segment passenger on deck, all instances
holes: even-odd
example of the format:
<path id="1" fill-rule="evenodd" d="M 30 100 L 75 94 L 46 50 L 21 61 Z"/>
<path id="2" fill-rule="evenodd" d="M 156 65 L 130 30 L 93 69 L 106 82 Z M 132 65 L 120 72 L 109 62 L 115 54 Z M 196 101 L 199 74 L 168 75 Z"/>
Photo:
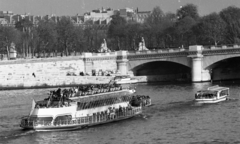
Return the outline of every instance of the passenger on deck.
<path id="1" fill-rule="evenodd" d="M 56 95 L 59 97 L 61 97 L 61 89 L 59 87 L 56 92 Z"/>
<path id="2" fill-rule="evenodd" d="M 110 106 L 107 110 L 107 119 L 110 119 Z"/>
<path id="3" fill-rule="evenodd" d="M 119 114 L 121 115 L 123 111 L 123 109 L 121 105 L 119 105 Z"/>
<path id="4" fill-rule="evenodd" d="M 39 104 L 36 104 L 35 108 L 39 109 L 40 108 Z"/>
<path id="5" fill-rule="evenodd" d="M 115 107 L 112 108 L 111 106 L 110 113 L 110 119 L 114 119 L 115 118 L 115 114 L 116 110 L 115 112 Z"/>
<path id="6" fill-rule="evenodd" d="M 128 104 L 127 109 L 128 110 L 132 110 L 132 108 L 130 104 Z"/>

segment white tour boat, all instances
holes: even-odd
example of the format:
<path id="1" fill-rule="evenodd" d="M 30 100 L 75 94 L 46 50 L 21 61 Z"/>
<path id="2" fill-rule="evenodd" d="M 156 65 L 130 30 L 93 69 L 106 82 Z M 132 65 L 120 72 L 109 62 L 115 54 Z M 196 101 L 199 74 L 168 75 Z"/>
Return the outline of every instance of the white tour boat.
<path id="1" fill-rule="evenodd" d="M 198 91 L 195 95 L 195 101 L 198 103 L 216 103 L 227 100 L 228 99 L 230 95 L 229 90 L 229 88 L 225 87 L 220 87 L 217 85 L 215 86 L 210 87 L 206 90 L 202 90 Z"/>
<path id="2" fill-rule="evenodd" d="M 134 78 L 131 78 L 130 75 L 117 75 L 119 76 L 115 76 L 114 79 L 113 79 L 116 84 L 133 84 L 138 82 L 138 80 Z"/>
<path id="3" fill-rule="evenodd" d="M 93 96 L 82 96 L 77 98 L 76 100 L 70 99 L 61 93 L 59 96 L 57 93 L 51 93 L 48 98 L 35 102 L 33 99 L 32 107 L 31 111 L 29 115 L 22 118 L 20 126 L 24 129 L 30 129 L 38 131 L 56 131 L 69 130 L 80 129 L 86 127 L 117 121 L 133 117 L 142 113 L 142 107 L 150 105 L 151 101 L 149 96 L 143 96 L 121 95 L 108 94 L 106 95 L 97 94 Z"/>

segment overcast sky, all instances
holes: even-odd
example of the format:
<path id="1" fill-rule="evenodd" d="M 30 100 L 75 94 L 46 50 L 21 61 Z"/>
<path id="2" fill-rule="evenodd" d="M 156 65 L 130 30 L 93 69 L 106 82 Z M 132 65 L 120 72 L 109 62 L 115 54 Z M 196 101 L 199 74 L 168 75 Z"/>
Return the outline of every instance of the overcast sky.
<path id="1" fill-rule="evenodd" d="M 52 14 L 61 15 L 74 15 L 78 14 L 81 15 L 85 12 L 92 11 L 90 10 L 101 8 L 107 8 L 109 7 L 115 9 L 125 8 L 127 7 L 136 9 L 138 7 L 139 11 L 151 11 L 154 7 L 158 6 L 165 12 L 171 12 L 175 13 L 178 8 L 182 5 L 183 6 L 188 3 L 192 3 L 198 6 L 198 11 L 201 16 L 214 12 L 218 12 L 225 8 L 229 6 L 235 6 L 240 8 L 240 0 L 0 0 L 0 11 L 12 11 L 16 14 L 20 14 L 29 13 L 33 15 L 48 15 Z"/>

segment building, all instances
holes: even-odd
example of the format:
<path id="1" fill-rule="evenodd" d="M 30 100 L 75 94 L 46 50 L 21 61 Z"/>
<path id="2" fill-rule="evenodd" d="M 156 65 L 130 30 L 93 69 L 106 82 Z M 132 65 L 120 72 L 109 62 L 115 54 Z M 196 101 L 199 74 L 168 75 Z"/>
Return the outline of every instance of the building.
<path id="1" fill-rule="evenodd" d="M 134 15 L 133 14 L 132 20 L 137 22 L 138 23 L 143 23 L 147 17 L 148 18 L 151 14 L 151 11 L 138 11 L 138 9 Z"/>
<path id="2" fill-rule="evenodd" d="M 83 17 L 84 17 L 83 20 L 84 18 L 84 22 L 86 22 L 90 24 L 92 23 L 93 24 L 108 24 L 111 20 L 112 19 L 111 16 L 114 15 L 114 11 L 112 9 L 108 8 L 109 9 L 105 9 L 101 8 L 103 9 L 94 10 L 90 12 L 85 13 Z"/>
<path id="3" fill-rule="evenodd" d="M 140 11 L 136 10 L 129 8 L 127 8 L 116 10 L 109 8 L 106 9 L 102 8 L 101 9 L 93 10 L 90 12 L 84 13 L 83 17 L 78 15 L 78 14 L 74 16 L 68 16 L 70 19 L 74 24 L 74 25 L 79 26 L 88 27 L 88 25 L 102 25 L 101 27 L 105 29 L 107 27 L 104 25 L 109 25 L 109 24 L 112 19 L 111 15 L 115 15 L 119 12 L 120 16 L 126 19 L 126 21 L 134 21 L 139 23 L 143 23 L 147 17 L 151 14 L 151 11 Z M 21 15 L 19 14 L 15 14 L 11 11 L 0 11 L 0 25 L 10 26 L 14 26 L 17 22 L 23 19 L 27 19 L 33 23 L 35 25 L 37 25 L 40 20 L 50 20 L 54 22 L 58 22 L 61 18 L 60 16 L 51 15 L 41 16 L 35 16 L 28 14 Z"/>
<path id="4" fill-rule="evenodd" d="M 14 15 L 12 11 L 0 11 L 0 25 L 6 25 L 4 26 L 8 25 L 11 25 L 12 20 L 12 16 Z"/>
<path id="5" fill-rule="evenodd" d="M 149 16 L 151 13 L 151 11 L 138 11 L 138 7 L 136 10 L 130 8 L 126 8 L 124 9 L 120 9 L 116 11 L 115 10 L 115 15 L 118 11 L 120 15 L 120 16 L 126 19 L 126 21 L 134 21 L 138 23 L 143 23 L 148 16 L 149 18 Z"/>

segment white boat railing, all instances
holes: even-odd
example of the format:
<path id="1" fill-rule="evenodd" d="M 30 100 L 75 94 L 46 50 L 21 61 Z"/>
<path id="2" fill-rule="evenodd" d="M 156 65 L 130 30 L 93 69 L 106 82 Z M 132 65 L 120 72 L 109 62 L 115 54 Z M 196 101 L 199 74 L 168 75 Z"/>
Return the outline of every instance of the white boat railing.
<path id="1" fill-rule="evenodd" d="M 127 109 L 120 112 L 111 113 L 107 114 L 106 112 L 99 113 L 91 116 L 81 117 L 77 118 L 73 120 L 67 120 L 49 121 L 40 121 L 34 120 L 30 121 L 26 119 L 23 119 L 21 123 L 22 127 L 58 127 L 65 126 L 82 125 L 89 124 L 102 123 L 110 121 L 118 120 L 119 119 L 129 117 L 137 114 L 142 111 L 142 108 L 140 107 L 135 107 L 131 109 Z"/>

